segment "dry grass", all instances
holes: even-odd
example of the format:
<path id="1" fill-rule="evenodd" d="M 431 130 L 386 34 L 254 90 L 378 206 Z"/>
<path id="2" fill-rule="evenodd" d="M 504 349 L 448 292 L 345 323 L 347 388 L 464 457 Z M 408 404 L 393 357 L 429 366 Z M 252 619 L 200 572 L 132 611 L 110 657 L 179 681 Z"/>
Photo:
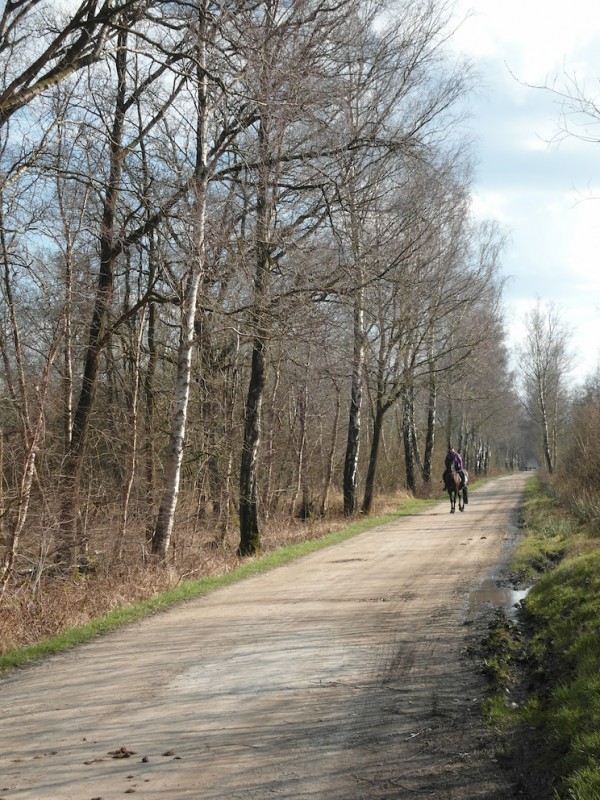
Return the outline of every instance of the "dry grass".
<path id="1" fill-rule="evenodd" d="M 14 648 L 34 644 L 62 632 L 68 628 L 84 624 L 111 611 L 154 596 L 188 580 L 225 574 L 239 566 L 240 560 L 237 555 L 238 535 L 234 529 L 216 545 L 215 532 L 208 519 L 200 528 L 182 509 L 168 564 L 153 564 L 148 555 L 143 530 L 131 531 L 119 557 L 115 557 L 116 545 L 109 532 L 115 529 L 114 520 L 107 515 L 90 530 L 90 567 L 82 574 L 67 576 L 55 573 L 52 567 L 51 548 L 47 549 L 44 563 L 37 563 L 34 570 L 21 570 L 10 583 L 0 608 L 0 655 Z M 343 516 L 341 502 L 338 498 L 332 505 L 327 519 L 312 519 L 305 522 L 287 519 L 272 519 L 263 524 L 261 531 L 262 553 L 268 553 L 288 545 L 320 538 L 347 525 L 348 520 Z M 400 494 L 378 498 L 372 511 L 373 517 L 396 511 L 408 494 Z M 32 537 L 28 547 L 23 552 L 22 565 L 31 565 L 35 560 L 33 554 L 40 551 Z"/>

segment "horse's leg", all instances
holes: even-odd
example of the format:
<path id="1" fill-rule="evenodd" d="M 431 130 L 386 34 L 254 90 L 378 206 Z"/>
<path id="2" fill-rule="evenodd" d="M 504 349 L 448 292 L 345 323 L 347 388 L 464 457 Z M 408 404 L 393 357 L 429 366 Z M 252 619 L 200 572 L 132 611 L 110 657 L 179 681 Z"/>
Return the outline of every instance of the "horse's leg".
<path id="1" fill-rule="evenodd" d="M 463 491 L 458 492 L 459 504 L 459 511 L 462 512 L 464 511 L 464 500 Z"/>
<path id="2" fill-rule="evenodd" d="M 456 493 L 453 491 L 449 492 L 451 507 L 450 513 L 455 513 L 456 497 Z"/>

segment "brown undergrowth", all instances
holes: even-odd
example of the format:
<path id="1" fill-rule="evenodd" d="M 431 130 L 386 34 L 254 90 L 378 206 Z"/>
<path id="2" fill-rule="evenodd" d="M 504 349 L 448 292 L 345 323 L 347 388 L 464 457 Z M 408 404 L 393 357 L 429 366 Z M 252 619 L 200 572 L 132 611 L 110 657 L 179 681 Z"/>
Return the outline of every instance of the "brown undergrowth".
<path id="1" fill-rule="evenodd" d="M 85 569 L 74 575 L 59 574 L 53 567 L 50 548 L 42 564 L 33 538 L 23 550 L 19 569 L 9 583 L 0 608 L 0 655 L 14 648 L 35 644 L 73 627 L 85 624 L 112 611 L 155 596 L 188 580 L 217 576 L 230 572 L 243 562 L 237 555 L 238 535 L 236 530 L 217 536 L 208 519 L 199 522 L 182 514 L 174 536 L 168 562 L 163 564 L 154 563 L 149 553 L 142 530 L 129 532 L 126 542 L 118 546 L 111 532 L 117 528 L 108 516 L 101 524 L 98 520 L 90 533 L 88 562 Z M 287 518 L 273 518 L 263 524 L 261 531 L 262 554 L 266 554 L 288 545 L 318 539 L 349 524 L 338 501 L 332 508 L 327 518 L 303 521 Z M 407 495 L 397 494 L 376 499 L 371 516 L 378 516 L 397 510 Z"/>

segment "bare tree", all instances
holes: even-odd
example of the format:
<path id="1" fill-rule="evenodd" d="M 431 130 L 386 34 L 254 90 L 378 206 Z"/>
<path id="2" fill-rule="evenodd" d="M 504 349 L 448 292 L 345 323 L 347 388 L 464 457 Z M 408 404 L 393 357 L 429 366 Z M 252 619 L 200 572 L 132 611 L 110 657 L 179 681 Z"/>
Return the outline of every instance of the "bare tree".
<path id="1" fill-rule="evenodd" d="M 177 529 L 210 527 L 213 543 L 221 544 L 235 514 L 240 520 L 239 554 L 259 552 L 261 525 L 279 509 L 301 518 L 326 511 L 330 496 L 342 490 L 347 515 L 355 512 L 362 468 L 366 466 L 368 494 L 402 483 L 396 460 L 404 458 L 409 485 L 431 473 L 436 426 L 453 394 L 455 424 L 487 453 L 492 449 L 484 418 L 465 411 L 468 383 L 460 366 L 477 345 L 474 327 L 459 328 L 487 290 L 486 275 L 465 243 L 471 234 L 458 176 L 445 166 L 457 99 L 469 83 L 463 66 L 450 67 L 444 55 L 450 6 L 443 0 L 402 1 L 390 15 L 383 1 L 261 0 L 255 3 L 182 2 L 45 3 L 47 29 L 41 29 L 40 1 L 9 3 L 0 15 L 0 62 L 5 88 L 0 111 L 0 237 L 2 267 L 0 427 L 4 435 L 2 522 L 11 537 L 12 564 L 53 541 L 65 566 L 82 567 L 88 539 L 105 537 L 114 554 L 152 550 L 158 563 L 180 557 Z M 23 528 L 18 497 L 39 493 Z M 385 415 L 394 405 L 403 412 L 397 431 Z M 35 34 L 30 50 L 19 45 L 28 25 Z M 378 455 L 395 469 L 376 472 Z M 2 578 L 19 569 L 4 562 Z M 365 427 L 367 397 L 374 417 Z"/>
<path id="2" fill-rule="evenodd" d="M 127 157 L 133 158 L 143 136 L 148 136 L 161 120 L 181 88 L 180 80 L 156 107 L 149 109 L 140 128 L 129 120 L 138 114 L 140 98 L 166 74 L 173 63 L 179 59 L 179 54 L 169 54 L 157 61 L 147 58 L 143 75 L 137 70 L 132 70 L 130 39 L 143 35 L 143 31 L 133 29 L 138 15 L 131 9 L 132 15 L 117 33 L 114 57 L 114 85 L 110 79 L 110 71 L 106 82 L 113 105 L 112 116 L 101 101 L 102 92 L 98 85 L 92 99 L 93 107 L 78 125 L 97 124 L 104 125 L 107 132 L 105 181 L 100 187 L 96 175 L 74 174 L 74 180 L 85 181 L 97 192 L 100 208 L 97 284 L 85 352 L 78 400 L 73 411 L 71 431 L 68 437 L 61 478 L 61 525 L 60 558 L 65 565 L 75 566 L 84 540 L 78 534 L 78 493 L 88 445 L 90 419 L 95 403 L 103 354 L 114 332 L 136 309 L 124 309 L 119 319 L 113 319 L 113 301 L 116 270 L 124 254 L 155 227 L 168 208 L 177 202 L 181 188 L 156 211 L 150 221 L 123 209 L 124 172 Z M 137 300 L 138 307 L 147 302 L 151 287 L 147 287 L 147 295 Z M 72 105 L 84 106 L 83 101 L 78 98 Z M 69 169 L 60 165 L 59 170 Z"/>
<path id="3" fill-rule="evenodd" d="M 55 85 L 104 58 L 111 39 L 116 35 L 120 23 L 131 19 L 146 3 L 141 0 L 124 0 L 114 3 L 107 3 L 102 0 L 83 0 L 69 13 L 59 3 L 45 7 L 41 0 L 6 2 L 0 20 L 0 66 L 4 85 L 0 93 L 0 126 L 4 125 L 16 113 Z M 44 19 L 51 13 L 55 19 Z"/>
<path id="4" fill-rule="evenodd" d="M 522 402 L 529 415 L 539 427 L 544 461 L 549 473 L 553 473 L 557 465 L 558 442 L 561 425 L 562 406 L 566 395 L 566 378 L 571 368 L 573 357 L 569 349 L 569 330 L 561 320 L 558 312 L 552 304 L 543 307 L 539 300 L 536 306 L 525 316 L 525 325 L 526 331 L 523 344 L 517 350 L 522 387 Z"/>
<path id="5" fill-rule="evenodd" d="M 38 458 L 44 441 L 49 391 L 51 383 L 52 366 L 62 337 L 63 323 L 61 302 L 54 304 L 48 294 L 47 273 L 40 269 L 30 239 L 40 213 L 36 181 L 22 185 L 16 176 L 18 169 L 0 187 L 0 354 L 2 361 L 3 438 L 7 433 L 8 422 L 13 442 L 11 458 L 11 478 L 4 492 L 6 460 L 2 458 L 2 526 L 6 533 L 6 550 L 0 570 L 0 597 L 4 592 L 12 574 L 19 549 L 20 539 L 26 525 Z M 44 302 L 56 311 L 56 317 L 49 321 L 36 313 Z M 2 147 L 2 156 L 7 156 L 7 147 Z M 23 292 L 23 286 L 28 286 L 29 292 Z"/>
<path id="6" fill-rule="evenodd" d="M 366 338 L 365 313 L 365 288 L 378 277 L 370 265 L 378 247 L 377 234 L 373 222 L 381 204 L 380 193 L 384 193 L 381 176 L 406 169 L 429 157 L 442 130 L 446 133 L 452 126 L 453 108 L 468 84 L 468 71 L 461 63 L 451 67 L 444 58 L 443 45 L 448 34 L 449 13 L 445 3 L 402 3 L 382 26 L 378 6 L 364 7 L 345 24 L 344 32 L 347 38 L 346 95 L 340 110 L 340 127 L 354 141 L 362 143 L 340 157 L 340 169 L 336 181 L 339 203 L 332 220 L 344 251 L 344 261 L 348 272 L 346 293 L 352 304 L 353 331 L 350 400 L 343 487 L 345 514 L 350 515 L 356 511 Z M 361 37 L 359 30 L 370 30 L 369 37 Z"/>
<path id="7" fill-rule="evenodd" d="M 79 557 L 76 528 L 78 508 L 78 489 L 86 446 L 90 416 L 96 393 L 100 355 L 105 345 L 113 290 L 113 278 L 118 252 L 115 246 L 115 216 L 121 185 L 124 128 L 127 100 L 127 28 L 119 32 L 115 61 L 117 80 L 117 88 L 110 140 L 109 172 L 103 200 L 102 222 L 100 232 L 100 267 L 98 277 L 98 285 L 92 320 L 90 325 L 81 390 L 73 418 L 71 434 L 66 452 L 63 470 L 62 503 L 62 528 L 60 556 L 65 565 L 73 566 Z"/>
<path id="8" fill-rule="evenodd" d="M 248 171 L 248 180 L 254 191 L 254 275 L 250 317 L 252 344 L 250 375 L 245 410 L 245 424 L 240 473 L 240 555 L 250 555 L 260 550 L 257 479 L 263 395 L 267 376 L 268 345 L 274 296 L 273 278 L 291 241 L 306 235 L 306 227 L 311 228 L 318 214 L 309 193 L 317 181 L 295 171 L 295 166 L 318 162 L 332 147 L 327 135 L 314 139 L 314 128 L 308 127 L 312 116 L 325 115 L 331 122 L 331 97 L 315 89 L 318 79 L 331 84 L 331 74 L 338 72 L 330 61 L 323 67 L 323 49 L 327 50 L 328 38 L 341 22 L 351 4 L 344 2 L 332 7 L 310 0 L 287 7 L 272 0 L 264 3 L 253 49 L 260 58 L 249 63 L 252 90 L 258 109 L 256 128 L 256 162 Z M 298 197 L 300 212 L 290 214 L 287 204 L 292 196 Z M 304 80 L 290 80 L 290 74 L 302 75 Z"/>
<path id="9" fill-rule="evenodd" d="M 437 420 L 438 393 L 443 376 L 447 373 L 446 382 L 469 369 L 470 360 L 492 330 L 474 324 L 479 309 L 485 309 L 490 320 L 495 319 L 501 283 L 498 279 L 498 255 L 500 245 L 494 231 L 478 231 L 470 219 L 466 177 L 459 162 L 451 159 L 442 170 L 442 163 L 425 167 L 403 186 L 411 188 L 386 213 L 403 221 L 390 227 L 389 242 L 379 250 L 381 276 L 369 291 L 368 310 L 372 319 L 369 338 L 368 381 L 373 419 L 371 446 L 362 510 L 368 511 L 372 503 L 380 441 L 385 417 L 398 401 L 402 402 L 402 444 L 407 489 L 416 491 L 418 473 L 426 484 L 430 481 Z M 424 420 L 417 413 L 417 403 L 427 408 Z M 424 431 L 423 441 L 418 430 Z"/>
<path id="10" fill-rule="evenodd" d="M 560 77 L 556 76 L 542 85 L 524 84 L 529 87 L 544 91 L 550 94 L 557 103 L 560 109 L 558 120 L 558 131 L 555 138 L 558 142 L 567 137 L 573 137 L 589 143 L 600 143 L 600 136 L 597 131 L 597 127 L 600 120 L 600 105 L 597 94 L 590 90 L 584 79 L 578 75 L 576 71 L 570 72 L 566 71 Z M 598 83 L 598 75 L 594 79 Z"/>
<path id="11" fill-rule="evenodd" d="M 192 216 L 192 242 L 188 268 L 182 282 L 180 340 L 178 349 L 170 435 L 165 465 L 163 490 L 152 539 L 152 551 L 163 559 L 167 555 L 174 524 L 179 491 L 190 391 L 192 355 L 195 337 L 195 324 L 197 304 L 202 281 L 206 271 L 206 244 L 205 240 L 207 200 L 210 175 L 209 156 L 219 157 L 221 150 L 209 155 L 208 129 L 210 113 L 208 58 L 210 25 L 207 4 L 202 2 L 196 10 L 196 18 L 190 20 L 190 32 L 194 40 L 192 53 L 195 65 L 196 145 L 193 187 Z"/>
<path id="12" fill-rule="evenodd" d="M 5 555 L 0 570 L 0 602 L 3 597 L 14 566 L 19 544 L 20 537 L 26 523 L 29 507 L 37 457 L 42 443 L 45 415 L 45 407 L 52 364 L 56 354 L 60 340 L 60 334 L 54 338 L 49 349 L 37 393 L 35 414 L 31 416 L 22 405 L 21 412 L 23 429 L 25 457 L 13 510 L 7 526 L 7 531 Z"/>
<path id="13" fill-rule="evenodd" d="M 569 477 L 568 486 L 570 506 L 581 520 L 594 525 L 596 532 L 600 532 L 600 470 L 598 464 L 597 446 L 600 435 L 600 368 L 595 373 L 589 376 L 573 400 L 571 418 L 568 425 L 569 437 L 569 445 L 566 449 L 561 471 L 565 471 Z"/>

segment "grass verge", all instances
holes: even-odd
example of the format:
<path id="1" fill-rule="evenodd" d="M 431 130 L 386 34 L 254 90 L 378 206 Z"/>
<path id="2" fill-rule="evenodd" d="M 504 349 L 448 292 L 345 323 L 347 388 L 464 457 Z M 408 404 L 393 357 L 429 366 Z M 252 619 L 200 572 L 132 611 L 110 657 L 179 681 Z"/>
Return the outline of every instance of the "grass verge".
<path id="1" fill-rule="evenodd" d="M 177 603 L 192 599 L 256 574 L 270 570 L 313 552 L 349 539 L 366 531 L 405 516 L 411 516 L 438 502 L 439 499 L 429 500 L 405 499 L 398 510 L 375 517 L 365 517 L 320 538 L 300 542 L 279 548 L 267 554 L 246 560 L 239 567 L 219 575 L 184 581 L 173 588 L 148 598 L 115 609 L 85 624 L 67 628 L 59 634 L 24 647 L 15 647 L 0 655 L 0 674 L 4 674 L 17 667 L 81 644 L 99 635 L 166 609 Z"/>
<path id="2" fill-rule="evenodd" d="M 498 732 L 513 761 L 521 761 L 521 778 L 531 798 L 554 798 L 558 800 L 598 800 L 600 796 L 600 593 L 600 541 L 593 531 L 582 526 L 561 507 L 551 487 L 535 479 L 528 484 L 524 506 L 524 536 L 515 553 L 512 570 L 522 580 L 535 581 L 525 601 L 520 625 L 515 625 L 504 619 L 495 620 L 483 645 L 484 668 L 488 678 L 488 694 L 483 706 L 488 720 Z"/>
<path id="3" fill-rule="evenodd" d="M 577 800 L 597 800 L 600 796 L 600 629 L 600 548 L 586 554 L 566 559 L 551 573 L 539 580 L 526 605 L 527 617 L 534 632 L 529 644 L 532 662 L 535 669 L 535 691 L 523 711 L 524 722 L 537 731 L 545 743 L 545 766 L 556 773 L 556 797 Z"/>

